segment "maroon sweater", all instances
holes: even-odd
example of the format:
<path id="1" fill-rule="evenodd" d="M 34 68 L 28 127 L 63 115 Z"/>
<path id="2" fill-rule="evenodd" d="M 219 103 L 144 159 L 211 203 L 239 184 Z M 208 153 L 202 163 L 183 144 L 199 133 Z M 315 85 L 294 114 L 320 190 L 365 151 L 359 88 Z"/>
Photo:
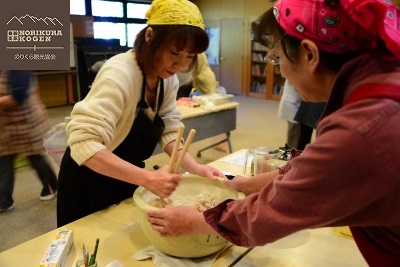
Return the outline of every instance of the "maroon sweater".
<path id="1" fill-rule="evenodd" d="M 399 143 L 400 133 L 400 101 L 386 98 L 371 98 L 344 105 L 349 95 L 363 83 L 374 83 L 395 84 L 400 91 L 400 62 L 387 62 L 365 55 L 346 64 L 338 76 L 324 114 L 317 127 L 317 137 L 313 143 L 308 145 L 300 156 L 290 161 L 290 171 L 278 177 L 259 192 L 237 201 L 226 201 L 204 213 L 207 222 L 222 236 L 236 245 L 252 247 L 266 244 L 301 230 L 331 226 L 355 226 L 372 245 L 400 262 L 400 186 L 400 147 Z"/>

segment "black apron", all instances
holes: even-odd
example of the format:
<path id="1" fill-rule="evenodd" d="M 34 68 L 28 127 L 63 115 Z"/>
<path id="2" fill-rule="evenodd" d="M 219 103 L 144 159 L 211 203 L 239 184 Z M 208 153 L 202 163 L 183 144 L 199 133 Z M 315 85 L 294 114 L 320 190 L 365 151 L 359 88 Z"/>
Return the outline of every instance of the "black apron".
<path id="1" fill-rule="evenodd" d="M 57 215 L 57 227 L 59 227 L 117 203 L 133 196 L 133 192 L 138 186 L 105 176 L 93 171 L 85 166 L 79 166 L 71 157 L 70 152 L 70 148 L 68 147 L 62 160 L 58 180 Z M 143 82 L 141 99 L 137 106 L 137 116 L 128 135 L 118 147 L 112 152 L 117 156 L 140 168 L 144 168 L 145 164 L 143 161 L 149 158 L 152 154 L 165 128 L 164 123 L 157 112 L 155 115 L 153 122 L 144 114 L 144 110 L 149 107 L 145 100 L 145 80 Z M 160 108 L 164 97 L 164 91 L 163 80 L 160 78 L 160 91 L 158 99 L 158 110 Z"/>

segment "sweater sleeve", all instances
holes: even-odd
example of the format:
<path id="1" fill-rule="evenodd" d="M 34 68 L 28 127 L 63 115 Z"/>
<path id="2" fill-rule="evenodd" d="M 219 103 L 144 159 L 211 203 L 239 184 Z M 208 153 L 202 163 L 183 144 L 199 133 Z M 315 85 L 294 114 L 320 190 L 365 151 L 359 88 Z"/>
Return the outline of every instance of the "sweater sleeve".
<path id="1" fill-rule="evenodd" d="M 124 140 L 132 126 L 135 116 L 136 105 L 140 99 L 140 91 L 142 78 L 140 70 L 134 63 L 134 57 L 128 52 L 113 57 L 106 62 L 97 75 L 92 87 L 87 96 L 81 101 L 75 104 L 74 108 L 71 114 L 71 120 L 67 126 L 67 131 L 69 135 L 68 144 L 71 148 L 71 157 L 80 165 L 99 151 L 106 149 L 113 151 Z"/>

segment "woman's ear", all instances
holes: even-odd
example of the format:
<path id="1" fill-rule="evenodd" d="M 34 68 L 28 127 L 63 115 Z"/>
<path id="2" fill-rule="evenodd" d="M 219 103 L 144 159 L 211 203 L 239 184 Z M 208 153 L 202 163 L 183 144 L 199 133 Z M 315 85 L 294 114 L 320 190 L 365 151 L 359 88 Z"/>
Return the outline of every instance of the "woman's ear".
<path id="1" fill-rule="evenodd" d="M 306 39 L 301 42 L 301 57 L 302 61 L 310 70 L 313 73 L 317 71 L 317 68 L 320 62 L 319 54 L 319 50 L 315 43 L 310 40 Z"/>
<path id="2" fill-rule="evenodd" d="M 147 44 L 153 37 L 154 33 L 153 34 L 153 29 L 150 27 L 149 26 L 146 30 L 145 35 L 145 40 Z"/>

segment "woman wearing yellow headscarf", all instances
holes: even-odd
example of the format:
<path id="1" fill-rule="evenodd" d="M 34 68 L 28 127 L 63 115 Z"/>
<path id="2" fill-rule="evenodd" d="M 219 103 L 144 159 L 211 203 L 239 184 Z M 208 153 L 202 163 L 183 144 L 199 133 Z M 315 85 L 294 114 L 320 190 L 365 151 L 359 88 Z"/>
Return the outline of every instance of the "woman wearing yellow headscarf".
<path id="1" fill-rule="evenodd" d="M 181 174 L 168 172 L 168 165 L 154 171 L 144 170 L 144 160 L 150 158 L 158 142 L 167 154 L 171 155 L 181 123 L 182 117 L 176 109 L 176 95 L 178 88 L 178 80 L 175 74 L 188 69 L 194 64 L 196 55 L 205 51 L 209 41 L 205 31 L 202 17 L 197 7 L 187 0 L 155 0 L 146 14 L 148 26 L 139 33 L 134 44 L 134 49 L 110 58 L 99 71 L 87 96 L 80 102 L 75 105 L 71 114 L 71 120 L 65 128 L 69 136 L 67 149 L 62 161 L 59 176 L 59 185 L 57 209 L 57 221 L 58 227 L 131 197 L 136 187 L 141 185 L 162 198 L 169 196 L 175 189 L 182 178 Z M 181 166 L 189 172 L 214 179 L 218 176 L 225 177 L 221 172 L 211 167 L 199 164 L 186 152 Z"/>

